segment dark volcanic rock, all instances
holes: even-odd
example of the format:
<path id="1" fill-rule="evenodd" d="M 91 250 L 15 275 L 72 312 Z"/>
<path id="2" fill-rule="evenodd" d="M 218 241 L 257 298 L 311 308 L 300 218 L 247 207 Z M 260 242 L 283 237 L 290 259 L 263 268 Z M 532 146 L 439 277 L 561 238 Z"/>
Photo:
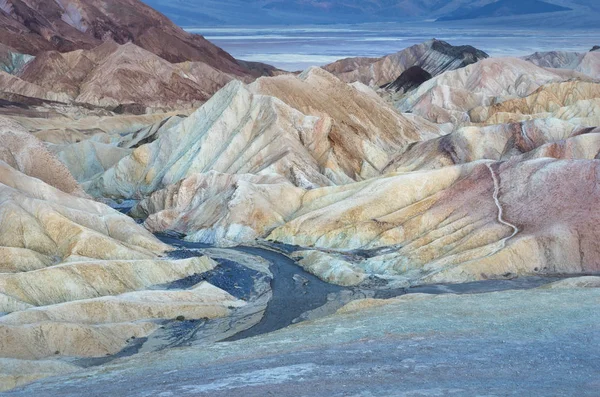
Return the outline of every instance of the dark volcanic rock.
<path id="1" fill-rule="evenodd" d="M 600 50 L 600 46 L 597 45 L 593 47 L 590 51 L 591 52 L 597 51 Z"/>
<path id="2" fill-rule="evenodd" d="M 488 54 L 472 46 L 468 45 L 455 46 L 441 40 L 433 40 L 432 46 L 432 50 L 456 59 L 461 59 L 462 63 L 461 68 L 477 62 L 480 60 L 488 58 Z"/>
<path id="3" fill-rule="evenodd" d="M 358 81 L 370 86 L 385 86 L 393 82 L 405 71 L 413 66 L 417 66 L 426 71 L 432 76 L 436 76 L 445 72 L 461 68 L 489 57 L 485 52 L 468 45 L 454 46 L 444 41 L 434 39 L 415 45 L 393 54 L 380 58 L 346 58 L 322 67 L 342 80 L 350 83 Z"/>
<path id="4" fill-rule="evenodd" d="M 418 88 L 422 84 L 433 77 L 431 74 L 423 69 L 419 66 L 413 66 L 405 71 L 392 83 L 383 87 L 394 91 L 399 92 L 405 93 L 412 90 Z"/>

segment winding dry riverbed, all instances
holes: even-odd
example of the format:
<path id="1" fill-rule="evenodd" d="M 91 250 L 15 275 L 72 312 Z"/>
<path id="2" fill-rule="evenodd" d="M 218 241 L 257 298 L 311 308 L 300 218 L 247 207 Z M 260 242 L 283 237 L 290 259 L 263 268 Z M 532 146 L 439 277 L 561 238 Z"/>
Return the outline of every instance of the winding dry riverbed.
<path id="1" fill-rule="evenodd" d="M 384 286 L 366 285 L 359 287 L 348 288 L 330 284 L 305 271 L 287 256 L 280 252 L 261 247 L 240 246 L 235 248 L 219 249 L 219 251 L 229 251 L 248 256 L 247 260 L 251 261 L 255 258 L 260 258 L 268 263 L 271 275 L 268 279 L 271 296 L 263 310 L 259 310 L 260 320 L 242 321 L 237 328 L 229 320 L 228 332 L 224 332 L 223 327 L 213 327 L 207 340 L 216 341 L 234 341 L 272 332 L 307 319 L 317 319 L 331 314 L 352 300 L 367 298 L 387 299 L 407 294 L 425 293 L 430 294 L 475 294 L 511 290 L 524 290 L 536 288 L 569 276 L 565 275 L 524 277 L 506 280 L 488 280 L 458 284 L 438 284 L 396 289 L 389 289 Z M 244 267 L 231 261 L 224 261 L 217 259 L 221 264 L 220 268 L 205 276 L 206 280 L 240 298 L 249 299 L 251 303 L 256 296 L 251 294 L 251 275 L 247 272 L 243 271 Z M 188 242 L 171 236 L 158 235 L 162 241 L 177 248 L 170 256 L 181 258 L 208 253 L 214 248 L 205 244 Z M 194 330 L 195 338 L 189 338 L 176 344 L 189 344 L 207 338 L 207 333 Z M 212 322 L 198 323 L 197 328 L 208 328 L 224 320 L 212 320 Z M 214 332 L 222 332 L 222 335 L 214 335 Z M 228 278 L 221 277 L 224 273 L 228 274 Z M 248 323 L 254 324 L 247 328 Z M 246 318 L 246 314 L 239 317 Z M 184 287 L 180 284 L 175 286 Z"/>

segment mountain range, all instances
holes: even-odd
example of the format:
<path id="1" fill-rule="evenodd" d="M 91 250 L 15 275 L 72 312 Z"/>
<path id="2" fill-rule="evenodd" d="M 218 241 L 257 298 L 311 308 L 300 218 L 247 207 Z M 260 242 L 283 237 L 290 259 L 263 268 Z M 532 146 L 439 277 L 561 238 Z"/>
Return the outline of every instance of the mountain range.
<path id="1" fill-rule="evenodd" d="M 505 24 L 507 19 L 520 15 L 541 14 L 556 20 L 578 16 L 580 21 L 593 21 L 600 11 L 600 5 L 594 0 L 456 0 L 386 0 L 382 1 L 334 0 L 227 0 L 223 1 L 211 0 L 144 0 L 148 4 L 164 13 L 181 26 L 226 25 L 294 25 L 381 22 L 394 22 L 412 20 L 438 20 L 442 21 L 461 20 L 477 20 L 483 18 L 501 18 Z"/>

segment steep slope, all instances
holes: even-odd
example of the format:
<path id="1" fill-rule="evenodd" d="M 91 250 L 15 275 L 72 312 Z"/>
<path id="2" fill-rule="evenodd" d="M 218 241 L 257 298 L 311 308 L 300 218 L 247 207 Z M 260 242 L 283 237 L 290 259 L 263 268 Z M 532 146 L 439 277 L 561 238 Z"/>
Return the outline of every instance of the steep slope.
<path id="1" fill-rule="evenodd" d="M 419 66 L 414 66 L 407 69 L 394 81 L 388 85 L 383 87 L 389 90 L 402 94 L 406 93 L 415 89 L 425 82 L 431 79 L 433 76 L 428 72 Z"/>
<path id="2" fill-rule="evenodd" d="M 131 212 L 131 216 L 145 219 L 144 227 L 153 232 L 178 232 L 186 235 L 188 240 L 223 246 L 236 245 L 242 242 L 249 242 L 266 235 L 276 227 L 286 222 L 289 218 L 300 206 L 304 190 L 293 185 L 283 177 L 272 175 L 235 175 L 210 172 L 205 174 L 195 174 L 162 190 L 157 191 L 134 208 Z"/>
<path id="3" fill-rule="evenodd" d="M 446 42 L 434 39 L 424 43 L 410 47 L 397 53 L 381 58 L 350 58 L 341 60 L 324 67 L 324 69 L 334 74 L 342 80 L 348 82 L 360 81 L 365 84 L 379 87 L 394 82 L 403 72 L 412 67 L 418 66 L 433 76 L 439 75 L 446 71 L 457 69 L 487 58 L 487 54 L 470 46 L 453 46 Z"/>
<path id="4" fill-rule="evenodd" d="M 297 186 L 308 188 L 346 183 L 378 175 L 392 155 L 404 150 L 410 143 L 438 136 L 441 132 L 436 126 L 416 118 L 402 116 L 365 86 L 363 92 L 342 82 L 323 70 L 314 68 L 299 76 L 282 76 L 260 79 L 249 86 L 234 81 L 220 91 L 195 113 L 150 144 L 139 147 L 100 177 L 86 184 L 86 189 L 94 195 L 121 198 L 143 197 L 193 174 L 214 171 L 235 174 L 277 174 L 283 176 Z"/>
<path id="5" fill-rule="evenodd" d="M 104 0 L 100 1 L 78 0 L 55 0 L 41 2 L 37 0 L 4 0 L 0 12 L 0 42 L 24 53 L 36 55 L 40 52 L 54 49 L 64 53 L 80 49 L 92 49 L 108 39 L 121 44 L 131 42 L 173 63 L 188 61 L 200 61 L 226 73 L 237 75 L 247 75 L 248 71 L 241 66 L 228 54 L 200 36 L 187 33 L 172 23 L 167 18 L 138 0 Z"/>
<path id="6" fill-rule="evenodd" d="M 544 69 L 524 60 L 513 58 L 490 58 L 458 70 L 447 72 L 428 81 L 412 92 L 400 99 L 397 104 L 400 111 L 410 111 L 429 120 L 440 123 L 452 122 L 456 124 L 469 121 L 468 111 L 480 106 L 488 106 L 511 99 L 530 95 L 545 84 L 562 82 L 575 78 L 585 81 L 591 78 L 577 72 L 555 69 Z"/>
<path id="7" fill-rule="evenodd" d="M 186 108 L 205 101 L 215 92 L 235 77 L 223 73 L 203 63 L 190 62 L 179 65 L 171 63 L 133 44 L 118 45 L 114 42 L 106 42 L 92 50 L 79 50 L 71 53 L 47 52 L 42 53 L 24 68 L 19 77 L 24 80 L 53 92 L 62 92 L 68 94 L 73 102 L 114 109 L 120 105 L 159 108 Z"/>
<path id="8" fill-rule="evenodd" d="M 542 67 L 546 67 L 564 69 L 568 69 L 583 73 L 596 79 L 600 78 L 600 53 L 593 50 L 587 53 L 565 52 L 559 52 L 555 51 L 542 53 L 535 53 L 529 56 L 522 58 L 537 65 Z"/>
<path id="9" fill-rule="evenodd" d="M 499 124 L 510 121 L 518 121 L 531 118 L 541 118 L 548 116 L 569 120 L 577 119 L 579 123 L 585 126 L 596 126 L 599 121 L 600 110 L 598 100 L 600 96 L 600 84 L 596 83 L 577 81 L 554 83 L 543 85 L 530 95 L 523 98 L 512 99 L 487 107 L 479 107 L 471 110 L 468 115 L 473 123 Z M 591 120 L 582 120 L 587 117 Z"/>
<path id="10" fill-rule="evenodd" d="M 385 172 L 406 172 L 435 169 L 482 160 L 509 160 L 514 157 L 526 154 L 526 158 L 546 157 L 588 159 L 593 159 L 597 157 L 599 148 L 597 132 L 592 128 L 581 128 L 577 122 L 572 122 L 551 118 L 512 123 L 484 126 L 475 126 L 463 127 L 445 136 L 412 145 L 409 150 L 396 158 L 386 167 Z M 564 150 L 572 151 L 571 155 L 565 154 Z"/>
<path id="11" fill-rule="evenodd" d="M 2 144 L 0 147 L 0 161 L 26 174 L 39 179 L 66 193 L 72 194 L 80 196 L 85 195 L 66 167 L 52 155 L 42 143 L 28 133 L 20 126 L 16 123 L 6 118 L 0 118 L 0 141 Z"/>
<path id="12" fill-rule="evenodd" d="M 132 214 L 146 218 L 146 226 L 153 231 L 175 231 L 185 234 L 189 240 L 221 245 L 252 242 L 257 238 L 299 247 L 294 255 L 305 268 L 326 280 L 346 285 L 358 284 L 370 276 L 411 284 L 442 282 L 463 282 L 490 278 L 541 273 L 573 273 L 599 271 L 600 253 L 592 242 L 599 230 L 592 206 L 598 193 L 594 183 L 600 152 L 600 134 L 595 130 L 580 131 L 569 125 L 539 120 L 525 125 L 492 126 L 479 129 L 469 127 L 439 139 L 416 144 L 390 168 L 402 171 L 358 183 L 308 190 L 295 188 L 285 180 L 217 174 L 198 174 L 154 194 L 140 203 Z"/>
<path id="13" fill-rule="evenodd" d="M 65 190 L 73 190 L 69 183 L 74 181 L 68 172 L 31 136 L 9 123 L 4 123 L 0 138 L 7 146 L 0 157 L 0 314 L 0 388 L 12 387 L 44 377 L 77 370 L 78 366 L 65 364 L 60 358 L 106 357 L 117 354 L 125 348 L 148 336 L 160 327 L 160 322 L 171 321 L 180 316 L 191 319 L 226 317 L 231 310 L 245 304 L 225 292 L 204 282 L 183 290 L 169 290 L 163 285 L 212 270 L 218 265 L 206 256 L 174 261 L 163 256 L 171 247 L 162 243 L 128 217 L 100 203 L 66 193 L 38 179 L 20 172 L 2 160 L 8 157 L 16 167 L 30 174 L 38 176 Z M 20 368 L 20 374 L 15 373 L 14 368 Z"/>
<path id="14" fill-rule="evenodd" d="M 0 83 L 2 99 L 4 101 L 26 107 L 29 101 L 42 105 L 46 102 L 57 102 L 60 104 L 65 104 L 71 100 L 68 94 L 48 90 L 38 85 L 26 81 L 16 76 L 0 70 Z"/>
<path id="15" fill-rule="evenodd" d="M 421 173 L 397 174 L 357 184 L 308 192 L 303 198 L 303 207 L 295 213 L 295 219 L 272 232 L 268 238 L 288 244 L 317 248 L 329 253 L 330 258 L 343 258 L 354 268 L 368 274 L 401 275 L 408 283 L 470 281 L 489 277 L 496 278 L 509 273 L 518 275 L 551 272 L 573 273 L 598 270 L 600 266 L 600 253 L 592 242 L 598 232 L 593 210 L 590 206 L 597 194 L 593 181 L 600 165 L 594 160 L 560 160 L 540 159 L 526 162 L 512 161 L 504 163 L 480 162 Z"/>

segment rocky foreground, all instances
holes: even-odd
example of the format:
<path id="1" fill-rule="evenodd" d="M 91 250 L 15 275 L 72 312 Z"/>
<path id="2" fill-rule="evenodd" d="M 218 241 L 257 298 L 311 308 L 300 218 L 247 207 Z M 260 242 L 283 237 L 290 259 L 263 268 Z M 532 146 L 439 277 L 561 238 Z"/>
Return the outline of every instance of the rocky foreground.
<path id="1" fill-rule="evenodd" d="M 49 396 L 109 395 L 120 396 L 243 396 L 292 395 L 315 396 L 332 395 L 383 396 L 510 395 L 513 389 L 527 395 L 571 395 L 594 396 L 598 388 L 598 362 L 599 318 L 597 308 L 600 288 L 584 289 L 568 284 L 555 289 L 503 292 L 479 295 L 412 295 L 387 301 L 356 301 L 329 318 L 297 325 L 275 333 L 235 342 L 220 343 L 212 346 L 176 349 L 150 355 L 142 355 L 103 367 L 33 385 L 6 395 L 27 396 L 39 393 Z"/>
<path id="2" fill-rule="evenodd" d="M 44 6 L 39 1 L 0 1 L 0 84 L 0 388 L 7 390 L 47 377 L 74 373 L 60 379 L 43 381 L 8 395 L 147 395 L 240 395 L 291 394 L 301 386 L 306 395 L 389 395 L 395 389 L 399 395 L 506 394 L 507 389 L 534 396 L 561 390 L 562 395 L 591 395 L 600 386 L 595 379 L 598 332 L 598 298 L 600 199 L 600 52 L 535 54 L 522 58 L 492 58 L 478 49 L 433 40 L 380 59 L 353 58 L 294 74 L 234 59 L 200 37 L 185 33 L 156 12 L 132 0 L 93 2 L 63 0 Z"/>

